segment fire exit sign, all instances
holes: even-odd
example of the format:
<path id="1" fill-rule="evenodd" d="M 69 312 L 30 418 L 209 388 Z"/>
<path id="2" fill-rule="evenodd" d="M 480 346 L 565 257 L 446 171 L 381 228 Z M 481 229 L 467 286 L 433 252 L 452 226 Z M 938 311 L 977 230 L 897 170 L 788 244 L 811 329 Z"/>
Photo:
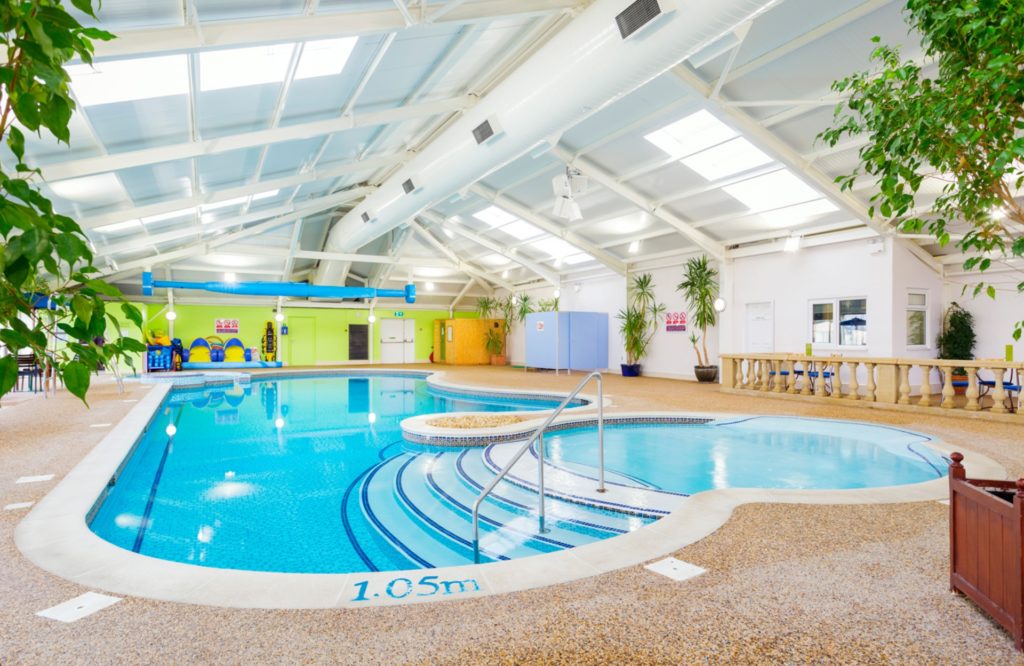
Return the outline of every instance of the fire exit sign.
<path id="1" fill-rule="evenodd" d="M 395 311 L 393 314 L 394 317 L 404 317 L 404 311 Z"/>

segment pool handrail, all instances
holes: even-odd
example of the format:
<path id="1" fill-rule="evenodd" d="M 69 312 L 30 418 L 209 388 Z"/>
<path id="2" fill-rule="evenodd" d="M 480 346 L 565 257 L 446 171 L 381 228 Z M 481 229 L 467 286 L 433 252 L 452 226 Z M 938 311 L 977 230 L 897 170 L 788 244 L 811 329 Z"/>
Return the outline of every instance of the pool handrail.
<path id="1" fill-rule="evenodd" d="M 545 431 L 592 379 L 596 379 L 598 388 L 597 400 L 598 418 L 599 462 L 599 483 L 598 492 L 605 492 L 603 393 L 603 379 L 601 373 L 595 371 L 586 376 L 577 386 L 529 437 L 507 464 L 479 494 L 472 507 L 472 523 L 474 563 L 479 563 L 479 512 L 481 504 L 535 441 L 538 441 L 538 464 L 539 524 L 541 533 L 545 532 L 545 506 L 544 461 L 545 453 L 543 436 Z"/>

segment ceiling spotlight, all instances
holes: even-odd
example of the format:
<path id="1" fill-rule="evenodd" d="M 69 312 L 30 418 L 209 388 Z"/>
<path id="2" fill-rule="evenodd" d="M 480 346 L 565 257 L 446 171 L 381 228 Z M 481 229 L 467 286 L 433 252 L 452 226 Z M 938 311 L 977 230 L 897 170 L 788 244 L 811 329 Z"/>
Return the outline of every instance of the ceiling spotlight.
<path id="1" fill-rule="evenodd" d="M 785 239 L 783 250 L 786 252 L 796 252 L 800 249 L 801 243 L 801 236 L 797 234 L 793 234 Z"/>
<path id="2" fill-rule="evenodd" d="M 562 196 L 556 198 L 553 210 L 554 216 L 571 222 L 582 219 L 581 210 L 578 203 L 571 198 Z"/>
<path id="3" fill-rule="evenodd" d="M 176 320 L 177 316 L 177 313 L 172 309 L 166 313 L 165 318 L 168 321 L 172 321 Z"/>
<path id="4" fill-rule="evenodd" d="M 226 272 L 224 275 L 224 279 L 226 282 L 233 283 L 237 282 L 237 275 L 233 272 Z"/>
<path id="5" fill-rule="evenodd" d="M 563 262 L 561 257 L 554 259 L 553 265 L 557 268 L 561 268 Z"/>
<path id="6" fill-rule="evenodd" d="M 553 191 L 556 196 L 566 197 L 570 198 L 576 195 L 586 193 L 588 186 L 588 179 L 578 170 L 570 167 L 566 167 L 565 173 L 554 177 L 552 180 L 552 185 Z"/>
<path id="7" fill-rule="evenodd" d="M 628 249 L 629 254 L 635 254 L 639 251 L 640 245 L 640 240 L 634 240 L 629 244 Z"/>
<path id="8" fill-rule="evenodd" d="M 434 291 L 435 289 L 435 284 L 432 282 L 426 282 L 425 285 L 425 289 L 428 291 Z"/>

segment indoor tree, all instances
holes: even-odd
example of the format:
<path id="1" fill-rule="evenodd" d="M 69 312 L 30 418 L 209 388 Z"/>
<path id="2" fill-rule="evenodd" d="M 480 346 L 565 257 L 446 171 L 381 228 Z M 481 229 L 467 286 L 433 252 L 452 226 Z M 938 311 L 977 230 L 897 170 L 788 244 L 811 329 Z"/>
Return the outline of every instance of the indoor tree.
<path id="1" fill-rule="evenodd" d="M 925 230 L 944 246 L 952 241 L 967 257 L 963 268 L 983 272 L 998 262 L 1015 272 L 1016 292 L 1024 292 L 1019 261 L 1024 255 L 1024 236 L 1020 233 L 1024 212 L 1018 199 L 1024 179 L 1024 19 L 1019 0 L 908 0 L 905 12 L 910 28 L 921 37 L 926 66 L 902 56 L 898 48 L 881 44 L 880 38 L 874 37 L 873 70 L 853 74 L 834 83 L 832 89 L 846 99 L 837 107 L 834 124 L 818 137 L 832 147 L 846 137 L 863 137 L 867 142 L 859 149 L 859 167 L 836 180 L 847 191 L 861 174 L 876 180 L 869 211 L 903 232 L 918 233 Z M 996 287 L 980 275 L 973 291 L 996 297 Z M 1017 322 L 1013 337 L 1020 339 L 1023 321 Z M 940 192 L 932 202 L 928 192 Z"/>
<path id="2" fill-rule="evenodd" d="M 86 236 L 75 220 L 55 212 L 51 203 L 38 189 L 38 180 L 45 174 L 25 161 L 25 132 L 48 133 L 62 143 L 70 142 L 69 121 L 76 107 L 69 90 L 70 77 L 63 66 L 74 57 L 91 64 L 94 40 L 111 40 L 114 35 L 93 27 L 84 27 L 65 10 L 61 0 L 3 0 L 0 4 L 0 29 L 4 43 L 5 61 L 0 67 L 0 140 L 5 142 L 14 158 L 0 166 L 0 344 L 0 397 L 14 387 L 18 372 L 17 353 L 28 348 L 37 363 L 48 365 L 63 380 L 69 391 L 83 400 L 89 387 L 91 371 L 101 363 L 110 365 L 120 358 L 131 364 L 130 353 L 146 351 L 141 342 L 121 335 L 118 319 L 108 310 L 109 298 L 119 301 L 124 315 L 141 328 L 141 312 L 125 301 L 118 289 L 98 278 Z M 95 18 L 92 0 L 70 0 L 75 8 Z M 115 339 L 109 340 L 108 323 L 119 333 Z M 67 341 L 61 345 L 54 344 L 59 335 Z"/>
<path id="3" fill-rule="evenodd" d="M 620 321 L 620 332 L 623 337 L 627 363 L 622 365 L 623 374 L 634 376 L 639 373 L 639 364 L 646 355 L 665 310 L 664 304 L 658 303 L 654 291 L 653 276 L 649 273 L 634 275 L 628 291 L 626 308 L 620 311 L 617 316 Z"/>
<path id="4" fill-rule="evenodd" d="M 690 339 L 696 354 L 698 367 L 711 367 L 709 352 L 707 346 L 707 329 L 717 324 L 717 312 L 713 306 L 718 294 L 718 272 L 711 264 L 707 255 L 688 258 L 684 271 L 683 280 L 675 288 L 682 293 L 687 302 L 689 310 L 689 322 L 702 332 L 698 337 L 695 332 L 691 332 Z"/>

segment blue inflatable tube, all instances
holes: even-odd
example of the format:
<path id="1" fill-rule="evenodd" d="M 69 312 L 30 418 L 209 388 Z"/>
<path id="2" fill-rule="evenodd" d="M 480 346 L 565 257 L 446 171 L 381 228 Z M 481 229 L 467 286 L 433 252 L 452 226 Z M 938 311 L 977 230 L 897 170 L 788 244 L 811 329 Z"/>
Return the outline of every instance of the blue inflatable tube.
<path id="1" fill-rule="evenodd" d="M 301 298 L 404 298 L 407 303 L 415 303 L 416 292 L 414 283 L 406 285 L 404 290 L 379 289 L 366 287 L 353 287 L 314 285 L 303 283 L 281 282 L 228 282 L 218 281 L 201 283 L 197 282 L 158 280 L 154 280 L 151 272 L 144 272 L 142 276 L 143 295 L 150 296 L 155 288 L 190 289 L 237 295 L 274 296 Z"/>

